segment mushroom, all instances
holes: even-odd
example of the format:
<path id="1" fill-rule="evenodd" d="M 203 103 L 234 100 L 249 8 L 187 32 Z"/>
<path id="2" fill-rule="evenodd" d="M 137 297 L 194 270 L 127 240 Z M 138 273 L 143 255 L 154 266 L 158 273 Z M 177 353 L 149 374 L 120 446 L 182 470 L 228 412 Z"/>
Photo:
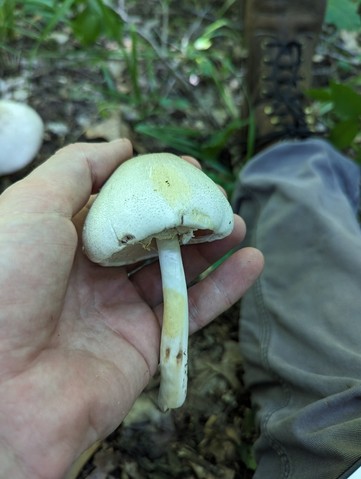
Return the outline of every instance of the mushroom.
<path id="1" fill-rule="evenodd" d="M 83 237 L 84 250 L 90 260 L 104 266 L 118 266 L 130 264 L 158 256 L 162 280 L 164 310 L 161 336 L 160 357 L 160 369 L 161 377 L 158 401 L 160 409 L 164 411 L 181 406 L 185 400 L 187 388 L 188 312 L 187 286 L 181 256 L 180 245 L 213 241 L 229 235 L 233 231 L 234 220 L 231 206 L 216 184 L 204 173 L 193 165 L 175 155 L 166 153 L 155 153 L 136 157 L 123 163 L 106 182 L 91 207 L 84 224 Z"/>
<path id="2" fill-rule="evenodd" d="M 0 175 L 5 175 L 14 173 L 27 165 L 33 160 L 39 149 L 42 143 L 44 128 L 43 123 L 38 113 L 26 104 L 8 100 L 0 100 Z"/>

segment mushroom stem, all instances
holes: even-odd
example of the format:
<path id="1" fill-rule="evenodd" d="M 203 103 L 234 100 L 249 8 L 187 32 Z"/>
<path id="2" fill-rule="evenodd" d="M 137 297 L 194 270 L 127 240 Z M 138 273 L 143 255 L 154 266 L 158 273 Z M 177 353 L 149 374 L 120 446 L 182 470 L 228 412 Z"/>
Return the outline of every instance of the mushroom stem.
<path id="1" fill-rule="evenodd" d="M 157 243 L 163 288 L 163 298 L 164 308 L 160 350 L 160 364 L 161 380 L 158 401 L 159 406 L 162 411 L 182 406 L 186 398 L 187 386 L 187 358 L 189 325 L 188 320 L 188 307 L 187 288 L 182 261 L 179 240 L 177 236 L 172 239 L 156 239 Z"/>

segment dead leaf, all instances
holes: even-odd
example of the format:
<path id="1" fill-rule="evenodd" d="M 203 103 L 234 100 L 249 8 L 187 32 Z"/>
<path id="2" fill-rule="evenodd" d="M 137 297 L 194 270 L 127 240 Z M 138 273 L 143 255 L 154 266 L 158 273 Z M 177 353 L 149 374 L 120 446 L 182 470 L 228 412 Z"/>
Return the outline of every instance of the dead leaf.
<path id="1" fill-rule="evenodd" d="M 120 112 L 113 112 L 107 119 L 91 125 L 85 130 L 85 135 L 88 140 L 102 139 L 107 141 L 111 141 L 120 138 L 130 138 L 130 130 L 127 124 L 122 121 Z"/>

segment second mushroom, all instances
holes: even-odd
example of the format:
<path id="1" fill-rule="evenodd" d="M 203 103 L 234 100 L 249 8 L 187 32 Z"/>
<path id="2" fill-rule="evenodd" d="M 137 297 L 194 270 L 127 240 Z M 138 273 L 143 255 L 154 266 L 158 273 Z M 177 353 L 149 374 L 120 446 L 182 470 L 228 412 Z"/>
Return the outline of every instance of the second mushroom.
<path id="1" fill-rule="evenodd" d="M 133 158 L 120 165 L 105 184 L 91 207 L 85 222 L 83 233 L 84 250 L 90 260 L 104 266 L 120 266 L 134 263 L 158 256 L 161 270 L 164 308 L 160 352 L 160 368 L 161 378 L 158 402 L 160 409 L 164 411 L 182 406 L 186 398 L 187 386 L 188 314 L 187 286 L 181 256 L 181 245 L 211 241 L 223 238 L 233 231 L 233 214 L 231 206 L 216 184 L 199 169 L 177 156 L 166 153 L 154 153 Z"/>

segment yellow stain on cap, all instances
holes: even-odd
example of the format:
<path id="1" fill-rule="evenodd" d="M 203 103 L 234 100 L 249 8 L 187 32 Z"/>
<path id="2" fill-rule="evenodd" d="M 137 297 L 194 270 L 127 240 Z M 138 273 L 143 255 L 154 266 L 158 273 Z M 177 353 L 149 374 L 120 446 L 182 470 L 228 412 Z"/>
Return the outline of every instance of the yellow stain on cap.
<path id="1" fill-rule="evenodd" d="M 149 176 L 154 188 L 154 191 L 164 198 L 167 203 L 173 207 L 191 199 L 192 193 L 187 176 L 179 168 L 178 162 L 174 163 L 170 161 L 165 162 L 160 160 L 158 163 L 153 163 L 150 168 Z"/>

